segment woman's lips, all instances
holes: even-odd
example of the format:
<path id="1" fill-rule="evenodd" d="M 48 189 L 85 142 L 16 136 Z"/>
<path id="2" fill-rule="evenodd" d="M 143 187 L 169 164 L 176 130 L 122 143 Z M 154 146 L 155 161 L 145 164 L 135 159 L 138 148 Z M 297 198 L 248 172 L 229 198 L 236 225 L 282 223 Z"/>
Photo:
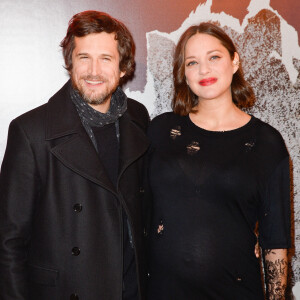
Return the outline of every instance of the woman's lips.
<path id="1" fill-rule="evenodd" d="M 203 79 L 198 83 L 202 86 L 208 86 L 214 84 L 217 80 L 217 78 L 205 78 L 207 79 Z"/>

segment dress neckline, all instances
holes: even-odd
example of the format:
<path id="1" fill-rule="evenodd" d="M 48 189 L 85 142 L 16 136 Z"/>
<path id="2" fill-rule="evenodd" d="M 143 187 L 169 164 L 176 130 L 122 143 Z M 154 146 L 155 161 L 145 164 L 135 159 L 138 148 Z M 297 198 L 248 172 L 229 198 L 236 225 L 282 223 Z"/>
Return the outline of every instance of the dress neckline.
<path id="1" fill-rule="evenodd" d="M 255 117 L 251 115 L 250 116 L 250 120 L 246 123 L 240 127 L 229 130 L 221 131 L 214 131 L 205 129 L 197 125 L 191 120 L 189 114 L 188 116 L 187 114 L 186 119 L 188 126 L 192 127 L 206 135 L 219 136 L 223 136 L 227 135 L 236 134 L 250 127 L 255 121 Z"/>

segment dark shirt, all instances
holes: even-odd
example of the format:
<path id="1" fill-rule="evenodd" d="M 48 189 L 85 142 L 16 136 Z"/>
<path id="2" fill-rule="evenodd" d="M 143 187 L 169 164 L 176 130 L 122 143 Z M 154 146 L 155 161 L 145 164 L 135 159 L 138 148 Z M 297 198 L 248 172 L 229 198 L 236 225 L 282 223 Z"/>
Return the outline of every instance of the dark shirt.
<path id="1" fill-rule="evenodd" d="M 116 134 L 116 128 L 114 123 L 99 127 L 94 127 L 92 128 L 97 144 L 99 157 L 107 173 L 109 178 L 116 187 L 117 185 L 118 172 L 119 158 L 119 147 L 118 140 Z M 122 212 L 123 220 L 123 300 L 138 300 L 138 294 L 137 279 L 135 257 L 129 229 L 127 216 L 123 208 L 123 214 Z"/>
<path id="2" fill-rule="evenodd" d="M 201 129 L 192 122 L 188 116 L 181 117 L 171 113 L 166 113 L 154 119 L 150 125 L 149 134 L 153 149 L 150 159 L 149 176 L 153 200 L 153 217 L 150 235 L 150 271 L 149 300 L 188 300 L 225 299 L 232 300 L 251 299 L 255 300 L 264 299 L 259 262 L 254 253 L 256 238 L 254 230 L 258 220 L 260 246 L 265 249 L 284 248 L 290 247 L 289 157 L 284 142 L 278 131 L 254 117 L 245 125 L 237 129 L 224 132 L 217 132 Z"/>

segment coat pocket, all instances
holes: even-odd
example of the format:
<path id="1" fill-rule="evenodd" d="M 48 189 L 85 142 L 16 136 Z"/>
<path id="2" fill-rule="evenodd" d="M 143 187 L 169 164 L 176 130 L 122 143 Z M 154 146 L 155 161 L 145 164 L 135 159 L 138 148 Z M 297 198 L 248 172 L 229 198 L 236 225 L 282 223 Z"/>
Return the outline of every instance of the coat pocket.
<path id="1" fill-rule="evenodd" d="M 56 286 L 57 284 L 59 273 L 57 270 L 50 269 L 32 265 L 30 265 L 28 266 L 29 272 L 29 280 L 34 283 L 43 285 L 52 286 Z"/>

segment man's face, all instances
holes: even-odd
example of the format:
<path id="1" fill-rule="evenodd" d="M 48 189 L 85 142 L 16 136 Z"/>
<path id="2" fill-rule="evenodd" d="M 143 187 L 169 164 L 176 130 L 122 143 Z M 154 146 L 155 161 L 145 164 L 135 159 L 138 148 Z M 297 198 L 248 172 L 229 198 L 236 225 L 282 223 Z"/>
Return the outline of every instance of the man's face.
<path id="1" fill-rule="evenodd" d="M 85 101 L 95 109 L 105 113 L 109 109 L 111 96 L 119 84 L 120 78 L 124 76 L 126 73 L 119 70 L 119 56 L 117 40 L 115 40 L 115 33 L 110 33 L 102 32 L 92 34 L 82 37 L 75 37 L 75 47 L 72 54 L 72 61 L 73 67 L 70 73 L 73 86 L 80 94 Z"/>

